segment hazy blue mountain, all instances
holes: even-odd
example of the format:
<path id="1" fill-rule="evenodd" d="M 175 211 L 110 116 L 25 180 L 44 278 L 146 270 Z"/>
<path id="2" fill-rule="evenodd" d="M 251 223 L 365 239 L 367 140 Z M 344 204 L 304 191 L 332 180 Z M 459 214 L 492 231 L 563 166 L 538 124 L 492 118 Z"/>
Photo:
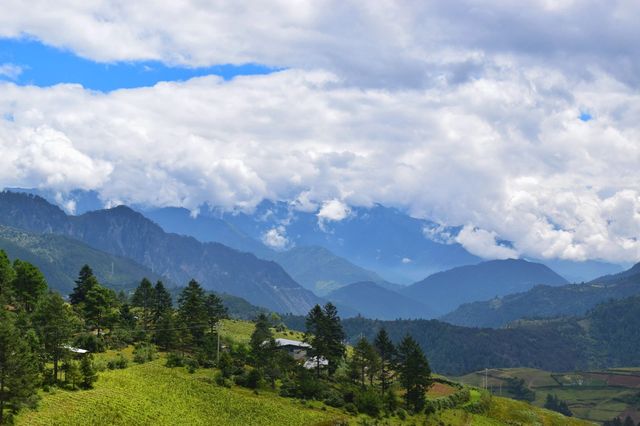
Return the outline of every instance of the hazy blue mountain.
<path id="1" fill-rule="evenodd" d="M 258 259 L 252 254 L 240 252 L 218 243 L 202 243 L 193 238 L 166 233 L 157 225 L 142 215 L 124 206 L 87 213 L 79 216 L 69 216 L 40 197 L 4 192 L 0 196 L 0 224 L 36 232 L 55 233 L 75 238 L 99 250 L 131 259 L 176 283 L 182 284 L 195 277 L 207 289 L 242 297 L 254 304 L 267 307 L 276 311 L 306 313 L 314 304 L 323 301 L 311 292 L 301 287 L 277 263 Z"/>
<path id="2" fill-rule="evenodd" d="M 431 318 L 433 313 L 429 308 L 413 300 L 394 291 L 385 288 L 373 282 L 356 282 L 340 288 L 328 294 L 325 298 L 339 305 L 346 305 L 350 307 L 359 314 L 368 318 L 386 319 L 413 318 Z"/>
<path id="3" fill-rule="evenodd" d="M 465 304 L 439 319 L 454 324 L 467 326 L 490 327 L 502 327 L 516 320 L 524 318 L 537 318 L 584 315 L 587 311 L 600 303 L 613 299 L 620 299 L 640 294 L 640 263 L 627 271 L 618 274 L 601 277 L 589 283 L 554 287 L 542 285 L 525 292 L 513 294 L 490 300 Z"/>
<path id="4" fill-rule="evenodd" d="M 475 265 L 468 265 L 437 273 L 401 290 L 402 293 L 430 307 L 441 315 L 446 313 L 465 303 L 486 300 L 495 297 L 528 290 L 538 284 L 563 285 L 569 283 L 565 279 L 544 265 L 523 260 L 508 259 L 483 262 Z"/>
<path id="5" fill-rule="evenodd" d="M 129 259 L 109 254 L 95 249 L 77 240 L 63 236 L 52 234 L 35 234 L 0 225 L 0 249 L 4 249 L 11 259 L 18 258 L 29 262 L 37 266 L 44 274 L 50 287 L 64 294 L 69 294 L 75 285 L 74 281 L 83 265 L 89 264 L 100 282 L 111 288 L 118 290 L 129 290 L 136 287 L 142 278 L 146 277 L 154 281 L 162 278 L 147 268 Z M 172 286 L 173 284 L 165 279 L 165 284 Z"/>
<path id="6" fill-rule="evenodd" d="M 530 259 L 530 261 L 544 264 L 565 278 L 572 283 L 588 282 L 603 275 L 614 274 L 622 271 L 626 268 L 621 265 L 592 260 L 582 261 L 574 261 L 559 259 L 548 259 L 542 260 L 534 259 Z"/>

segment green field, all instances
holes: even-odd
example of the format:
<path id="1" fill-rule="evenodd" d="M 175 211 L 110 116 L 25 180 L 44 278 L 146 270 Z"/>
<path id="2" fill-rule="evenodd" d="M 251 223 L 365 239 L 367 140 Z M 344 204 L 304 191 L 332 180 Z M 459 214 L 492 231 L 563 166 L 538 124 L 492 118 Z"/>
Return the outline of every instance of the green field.
<path id="1" fill-rule="evenodd" d="M 629 415 L 640 421 L 640 407 L 629 402 L 625 402 L 640 392 L 640 369 L 633 367 L 601 371 L 564 373 L 560 374 L 540 370 L 524 368 L 510 369 L 493 369 L 488 371 L 488 385 L 494 395 L 510 396 L 506 390 L 506 378 L 517 377 L 524 379 L 528 387 L 536 392 L 536 398 L 533 404 L 539 407 L 543 407 L 547 393 L 556 395 L 561 399 L 567 401 L 569 407 L 576 417 L 598 422 L 609 420 L 617 416 L 625 417 Z M 482 386 L 485 372 L 477 372 L 455 379 L 463 383 L 474 386 Z"/>
<path id="2" fill-rule="evenodd" d="M 154 361 L 139 365 L 130 362 L 129 367 L 122 370 L 106 370 L 100 373 L 94 389 L 87 391 L 54 390 L 41 393 L 42 399 L 37 410 L 24 410 L 16 419 L 16 425 L 250 425 L 285 425 L 382 424 L 386 425 L 421 424 L 432 426 L 444 424 L 453 426 L 472 425 L 584 425 L 589 424 L 576 419 L 568 419 L 557 414 L 528 404 L 498 397 L 491 398 L 488 411 L 482 414 L 474 414 L 465 409 L 481 400 L 484 391 L 471 389 L 471 399 L 465 406 L 440 411 L 427 417 L 423 414 L 404 418 L 394 417 L 375 420 L 363 415 L 353 416 L 343 410 L 330 407 L 318 401 L 303 401 L 281 397 L 271 390 L 252 391 L 236 386 L 229 388 L 219 386 L 214 383 L 214 370 L 200 369 L 190 375 L 185 368 L 167 368 L 163 357 Z M 248 342 L 254 324 L 245 321 L 225 320 L 221 335 L 237 342 Z M 437 383 L 428 393 L 428 398 L 442 398 L 456 391 L 455 387 L 445 383 Z M 96 361 L 103 364 L 120 353 L 131 360 L 132 347 L 119 351 L 110 351 L 96 356 Z M 301 332 L 285 331 L 276 336 L 302 340 Z M 531 370 L 530 377 L 541 376 L 536 370 Z"/>

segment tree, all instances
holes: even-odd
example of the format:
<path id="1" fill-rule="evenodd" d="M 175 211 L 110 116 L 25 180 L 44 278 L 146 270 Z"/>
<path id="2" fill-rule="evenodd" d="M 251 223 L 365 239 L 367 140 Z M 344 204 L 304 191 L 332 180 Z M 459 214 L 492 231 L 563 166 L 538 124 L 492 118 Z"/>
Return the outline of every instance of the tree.
<path id="1" fill-rule="evenodd" d="M 97 381 L 98 377 L 95 367 L 93 363 L 92 355 L 87 354 L 82 357 L 79 368 L 82 379 L 81 380 L 81 386 L 86 389 L 90 389 L 93 388 L 93 384 Z"/>
<path id="2" fill-rule="evenodd" d="M 390 384 L 392 379 L 392 374 L 394 367 L 394 362 L 396 355 L 396 349 L 389 337 L 385 329 L 381 328 L 374 341 L 374 346 L 380 358 L 379 371 L 379 377 L 382 394 L 384 395 Z"/>
<path id="3" fill-rule="evenodd" d="M 566 401 L 561 400 L 554 394 L 547 394 L 545 403 L 544 408 L 558 412 L 564 415 L 570 417 L 574 415 L 569 408 Z"/>
<path id="4" fill-rule="evenodd" d="M 108 326 L 112 318 L 113 310 L 116 305 L 116 295 L 112 290 L 97 284 L 96 286 L 92 287 L 86 295 L 83 309 L 85 318 L 90 325 L 97 330 L 98 337 L 100 335 L 102 330 Z"/>
<path id="5" fill-rule="evenodd" d="M 78 326 L 78 320 L 70 307 L 64 301 L 60 295 L 56 293 L 50 292 L 43 300 L 34 314 L 33 323 L 43 345 L 45 353 L 53 363 L 53 379 L 55 384 L 58 379 L 58 364 L 67 350 L 65 347 L 70 341 L 74 332 Z"/>
<path id="6" fill-rule="evenodd" d="M 79 366 L 77 361 L 71 359 L 67 359 L 63 365 L 64 376 L 66 384 L 70 385 L 71 389 L 76 389 L 80 383 L 82 379 L 82 374 Z"/>
<path id="7" fill-rule="evenodd" d="M 405 397 L 405 401 L 408 408 L 417 413 L 421 411 L 424 407 L 425 401 L 425 394 L 431 384 L 431 371 L 427 360 L 422 350 L 414 339 L 410 336 L 406 335 L 398 347 L 398 366 L 401 386 L 406 390 Z"/>
<path id="8" fill-rule="evenodd" d="M 38 376 L 37 362 L 27 341 L 21 335 L 15 324 L 15 314 L 0 308 L 0 424 L 4 423 L 4 411 L 6 407 L 16 412 L 24 405 L 35 398 L 39 383 Z"/>
<path id="9" fill-rule="evenodd" d="M 191 280 L 187 286 L 182 292 L 179 297 L 178 304 L 178 317 L 187 329 L 184 337 L 189 337 L 186 344 L 193 343 L 199 346 L 204 336 L 204 330 L 207 325 L 207 310 L 205 304 L 205 295 L 204 291 L 197 281 Z"/>
<path id="10" fill-rule="evenodd" d="M 272 388 L 275 388 L 276 380 L 279 374 L 279 370 L 277 367 L 277 346 L 272 332 L 270 328 L 270 324 L 269 320 L 265 314 L 261 313 L 257 318 L 254 330 L 251 335 L 250 342 L 251 353 L 254 367 L 259 370 L 269 381 Z"/>
<path id="11" fill-rule="evenodd" d="M 131 301 L 132 306 L 140 308 L 142 309 L 141 317 L 143 328 L 146 332 L 152 319 L 152 311 L 155 304 L 155 292 L 151 283 L 147 278 L 143 278 L 135 291 Z"/>
<path id="12" fill-rule="evenodd" d="M 15 272 L 11 263 L 5 251 L 0 249 L 0 303 L 4 303 L 1 301 L 9 302 L 13 292 L 12 290 L 13 282 L 15 278 Z"/>
<path id="13" fill-rule="evenodd" d="M 169 351 L 176 348 L 178 341 L 176 330 L 176 324 L 172 310 L 167 310 L 156 323 L 156 327 L 154 335 L 154 343 L 164 350 Z"/>
<path id="14" fill-rule="evenodd" d="M 208 325 L 211 333 L 213 334 L 218 323 L 222 319 L 227 317 L 227 311 L 221 299 L 217 295 L 213 294 L 208 294 L 205 300 L 205 305 L 207 320 Z"/>
<path id="15" fill-rule="evenodd" d="M 365 388 L 365 379 L 368 375 L 370 385 L 372 385 L 374 376 L 379 364 L 379 358 L 373 346 L 368 341 L 365 337 L 361 337 L 358 341 L 354 348 L 350 364 L 351 376 L 360 381 L 361 388 Z"/>
<path id="16" fill-rule="evenodd" d="M 173 303 L 172 298 L 170 294 L 166 289 L 162 281 L 157 281 L 157 282 L 154 288 L 154 303 L 153 310 L 152 314 L 154 323 L 157 323 L 163 315 L 167 312 L 173 309 Z"/>
<path id="17" fill-rule="evenodd" d="M 13 287 L 14 296 L 18 304 L 25 312 L 29 313 L 33 312 L 40 298 L 46 293 L 47 285 L 45 278 L 38 268 L 31 264 L 20 260 L 16 260 L 13 267 L 15 274 L 12 287 Z"/>
<path id="18" fill-rule="evenodd" d="M 525 383 L 524 379 L 515 377 L 507 379 L 507 391 L 511 393 L 514 399 L 532 402 L 535 400 L 535 392 L 527 387 Z"/>
<path id="19" fill-rule="evenodd" d="M 312 308 L 305 319 L 306 330 L 305 335 L 305 341 L 312 345 L 311 354 L 316 358 L 316 366 L 317 376 L 320 377 L 321 358 L 325 359 L 329 362 L 328 370 L 331 376 L 336 370 L 346 351 L 344 343 L 345 335 L 335 306 L 329 301 L 322 309 L 318 304 Z"/>
<path id="20" fill-rule="evenodd" d="M 86 298 L 87 293 L 94 287 L 99 284 L 90 267 L 90 266 L 85 264 L 81 269 L 79 273 L 78 277 L 75 281 L 76 286 L 74 287 L 73 291 L 70 296 L 70 303 L 73 305 L 78 305 L 84 302 Z"/>

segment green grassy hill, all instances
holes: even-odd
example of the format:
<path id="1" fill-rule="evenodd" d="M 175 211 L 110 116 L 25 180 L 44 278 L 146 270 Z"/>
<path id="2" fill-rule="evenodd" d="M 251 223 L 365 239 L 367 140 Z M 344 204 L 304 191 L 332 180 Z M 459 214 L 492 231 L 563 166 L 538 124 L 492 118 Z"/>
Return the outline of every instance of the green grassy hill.
<path id="1" fill-rule="evenodd" d="M 16 425 L 58 425 L 62 426 L 83 425 L 174 425 L 178 424 L 201 425 L 349 425 L 378 424 L 364 415 L 354 416 L 341 409 L 329 407 L 318 401 L 303 401 L 278 396 L 276 392 L 266 389 L 255 392 L 236 386 L 228 388 L 215 385 L 213 369 L 200 369 L 191 375 L 185 368 L 166 368 L 162 358 L 143 364 L 133 364 L 123 370 L 108 370 L 101 372 L 94 389 L 86 391 L 53 390 L 41 393 L 42 399 L 37 410 L 24 410 L 16 419 Z M 528 404 L 499 397 L 490 397 L 479 390 L 470 389 L 470 401 L 459 407 L 441 410 L 427 417 L 423 414 L 415 416 L 383 418 L 377 421 L 384 425 L 422 424 L 430 426 L 445 424 L 453 426 L 472 425 L 562 425 L 577 426 L 591 424 L 580 420 L 567 418 L 555 413 Z M 238 342 L 247 342 L 253 329 L 253 323 L 228 319 L 222 326 L 223 335 Z M 449 396 L 456 388 L 445 383 L 437 383 L 428 392 L 428 398 L 432 400 Z M 275 335 L 295 339 L 302 339 L 301 332 L 285 331 Z M 103 362 L 116 356 L 116 351 L 96 355 Z M 479 411 L 471 409 L 481 400 L 488 401 L 484 410 Z M 131 347 L 120 352 L 131 359 Z"/>

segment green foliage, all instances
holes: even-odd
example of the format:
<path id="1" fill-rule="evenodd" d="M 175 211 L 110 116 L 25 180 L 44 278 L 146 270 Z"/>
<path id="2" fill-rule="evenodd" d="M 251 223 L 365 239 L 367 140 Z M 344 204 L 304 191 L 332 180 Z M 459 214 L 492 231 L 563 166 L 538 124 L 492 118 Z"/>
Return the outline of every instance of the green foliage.
<path id="1" fill-rule="evenodd" d="M 155 291 L 151 283 L 147 278 L 143 278 L 139 285 L 136 289 L 131 300 L 132 306 L 140 308 L 141 310 L 140 314 L 143 330 L 147 330 L 151 323 L 153 315 L 153 309 L 155 305 Z"/>
<path id="2" fill-rule="evenodd" d="M 157 350 L 155 345 L 144 342 L 140 342 L 135 345 L 133 353 L 133 358 L 134 362 L 139 363 L 144 363 L 153 360 L 157 358 Z"/>
<path id="3" fill-rule="evenodd" d="M 374 388 L 368 388 L 357 393 L 355 399 L 355 404 L 359 412 L 363 413 L 375 418 L 379 416 L 383 408 L 383 403 L 382 399 L 380 395 Z"/>
<path id="4" fill-rule="evenodd" d="M 405 389 L 405 401 L 407 406 L 413 411 L 417 413 L 423 409 L 425 401 L 425 393 L 432 382 L 430 378 L 431 372 L 428 362 L 422 350 L 417 343 L 411 336 L 407 335 L 401 342 L 398 347 L 398 367 L 401 386 Z"/>
<path id="5" fill-rule="evenodd" d="M 205 304 L 205 292 L 196 280 L 191 280 L 187 286 L 183 290 L 178 299 L 178 317 L 187 330 L 184 334 L 190 338 L 187 341 L 187 345 L 196 345 L 200 343 L 204 335 L 205 328 L 207 325 L 207 310 Z"/>
<path id="6" fill-rule="evenodd" d="M 13 295 L 19 307 L 29 313 L 34 311 L 41 297 L 46 293 L 47 287 L 46 281 L 42 273 L 33 265 L 27 262 L 15 259 L 13 267 L 15 273 L 15 277 L 12 284 Z"/>
<path id="7" fill-rule="evenodd" d="M 92 353 L 100 353 L 106 351 L 106 344 L 104 338 L 91 333 L 83 333 L 76 336 L 72 344 L 76 347 L 87 350 Z"/>
<path id="8" fill-rule="evenodd" d="M 123 354 L 119 353 L 116 357 L 117 358 L 112 359 L 107 362 L 107 368 L 111 370 L 122 369 L 124 369 L 128 367 L 128 360 Z"/>
<path id="9" fill-rule="evenodd" d="M 85 302 L 87 293 L 94 287 L 99 283 L 93 273 L 93 271 L 89 265 L 85 264 L 81 269 L 75 282 L 76 285 L 69 297 L 71 305 L 78 305 Z"/>
<path id="10" fill-rule="evenodd" d="M 15 278 L 15 272 L 11 263 L 5 251 L 0 249 L 0 302 L 9 302 L 13 294 L 13 282 Z"/>
<path id="11" fill-rule="evenodd" d="M 171 352 L 167 355 L 165 365 L 170 368 L 180 367 L 184 366 L 185 362 L 185 358 L 182 354 L 175 352 Z"/>
<path id="12" fill-rule="evenodd" d="M 528 388 L 525 384 L 524 379 L 515 377 L 513 378 L 507 378 L 507 391 L 512 395 L 514 399 L 526 401 L 530 402 L 535 400 L 535 392 Z"/>
<path id="13" fill-rule="evenodd" d="M 97 370 L 93 362 L 93 356 L 89 354 L 83 356 L 80 362 L 80 372 L 82 377 L 81 382 L 81 386 L 85 389 L 91 389 L 98 378 Z"/>
<path id="14" fill-rule="evenodd" d="M 36 389 L 39 384 L 38 369 L 38 364 L 29 344 L 16 326 L 16 315 L 0 308 L 0 424 L 3 423 L 5 407 L 14 413 L 26 405 L 32 404 L 36 396 Z"/>
<path id="15" fill-rule="evenodd" d="M 159 322 L 162 317 L 171 312 L 173 305 L 173 303 L 171 295 L 165 287 L 162 281 L 157 281 L 157 282 L 154 288 L 154 295 L 152 311 L 153 319 L 156 324 Z"/>
<path id="16" fill-rule="evenodd" d="M 117 299 L 114 291 L 98 284 L 96 284 L 89 289 L 82 305 L 83 314 L 85 319 L 90 326 L 97 330 L 99 336 L 103 329 L 114 323 L 116 319 L 114 310 L 117 305 Z"/>
<path id="17" fill-rule="evenodd" d="M 552 410 L 560 413 L 568 417 L 574 416 L 569 408 L 567 402 L 559 399 L 556 394 L 548 394 L 545 401 L 544 408 Z"/>
<path id="18" fill-rule="evenodd" d="M 319 359 L 323 358 L 329 361 L 328 369 L 330 376 L 336 371 L 345 354 L 346 350 L 344 344 L 345 335 L 335 306 L 329 302 L 322 309 L 319 305 L 315 305 L 308 314 L 305 320 L 306 329 L 305 336 L 305 340 L 312 345 L 311 354 Z M 316 373 L 319 378 L 320 375 L 320 362 L 317 363 Z"/>

